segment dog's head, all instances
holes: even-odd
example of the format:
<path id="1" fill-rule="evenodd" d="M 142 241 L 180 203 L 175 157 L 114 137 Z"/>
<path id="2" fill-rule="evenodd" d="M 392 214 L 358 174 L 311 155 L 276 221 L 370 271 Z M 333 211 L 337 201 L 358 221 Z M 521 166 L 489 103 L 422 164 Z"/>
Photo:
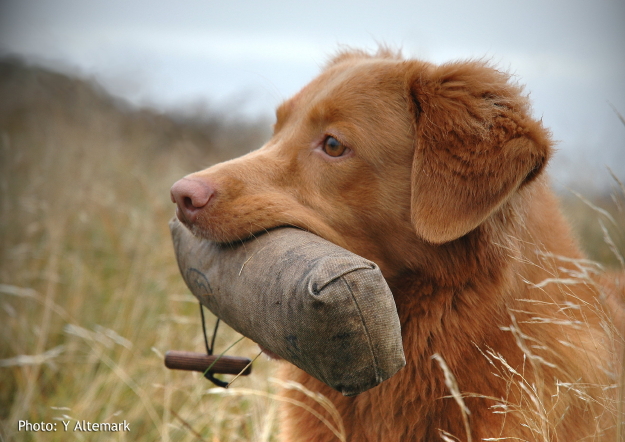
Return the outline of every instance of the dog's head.
<path id="1" fill-rule="evenodd" d="M 335 57 L 318 77 L 278 108 L 273 136 L 262 148 L 242 157 L 187 176 L 172 186 L 172 198 L 178 205 L 178 217 L 198 235 L 220 242 L 239 240 L 276 226 L 292 225 L 311 231 L 337 244 L 378 262 L 384 270 L 400 266 L 398 254 L 412 243 L 427 246 L 450 243 L 473 231 L 500 210 L 520 188 L 533 180 L 543 168 L 550 154 L 551 146 L 548 132 L 530 116 L 529 104 L 520 87 L 510 82 L 509 76 L 480 61 L 456 62 L 438 66 L 415 60 L 404 60 L 384 50 L 373 56 L 351 50 Z"/>

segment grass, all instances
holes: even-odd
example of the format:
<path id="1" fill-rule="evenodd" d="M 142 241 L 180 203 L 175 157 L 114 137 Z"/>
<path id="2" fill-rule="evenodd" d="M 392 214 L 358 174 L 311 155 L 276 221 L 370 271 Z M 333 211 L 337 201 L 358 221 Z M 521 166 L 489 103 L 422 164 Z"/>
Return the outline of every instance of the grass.
<path id="1" fill-rule="evenodd" d="M 170 349 L 202 351 L 203 345 L 197 303 L 182 282 L 175 262 L 167 222 L 174 213 L 168 190 L 173 182 L 185 174 L 243 152 L 245 147 L 261 144 L 262 131 L 254 124 L 236 125 L 227 121 L 179 121 L 146 111 L 132 111 L 80 81 L 7 61 L 0 65 L 0 205 L 0 440 L 67 441 L 60 419 L 74 422 L 129 422 L 131 433 L 71 433 L 70 440 L 144 440 L 271 441 L 275 434 L 275 413 L 264 413 L 276 407 L 267 397 L 220 396 L 207 392 L 212 386 L 198 374 L 168 371 L 163 364 L 163 354 Z M 256 361 L 252 378 L 239 378 L 234 386 L 272 393 L 276 388 L 268 383 L 271 363 Z M 17 432 L 19 420 L 58 423 L 58 432 Z M 216 350 L 221 351 L 238 338 L 236 334 L 222 326 Z M 253 357 L 259 350 L 246 339 L 230 353 Z M 216 147 L 230 132 L 235 140 L 232 152 Z"/>
<path id="2" fill-rule="evenodd" d="M 163 364 L 163 355 L 168 349 L 202 351 L 203 343 L 197 305 L 178 273 L 166 224 L 174 210 L 169 198 L 169 187 L 178 177 L 259 146 L 266 135 L 260 123 L 241 122 L 216 116 L 208 110 L 201 118 L 169 117 L 145 110 L 134 110 L 111 98 L 89 83 L 27 66 L 13 59 L 0 62 L 0 201 L 0 441 L 118 440 L 123 441 L 276 441 L 278 388 L 301 388 L 271 381 L 273 366 L 261 358 L 254 363 L 252 376 L 238 378 L 230 391 L 216 390 L 197 373 L 168 371 Z M 592 202 L 606 208 L 616 223 L 576 197 L 566 201 L 590 257 L 609 265 L 620 265 L 597 220 L 602 219 L 616 250 L 625 251 L 625 242 L 617 227 L 625 225 L 622 204 L 608 200 Z M 131 431 L 115 433 L 64 433 L 62 422 L 69 422 L 69 429 L 81 422 L 128 422 Z M 18 432 L 18 421 L 57 423 L 57 432 Z M 334 419 L 325 422 L 342 441 L 346 434 L 331 405 L 315 396 Z M 258 350 L 249 340 L 243 340 L 229 353 L 254 358 Z M 222 326 L 217 352 L 239 339 L 237 334 Z M 496 362 L 497 355 L 484 355 Z"/>

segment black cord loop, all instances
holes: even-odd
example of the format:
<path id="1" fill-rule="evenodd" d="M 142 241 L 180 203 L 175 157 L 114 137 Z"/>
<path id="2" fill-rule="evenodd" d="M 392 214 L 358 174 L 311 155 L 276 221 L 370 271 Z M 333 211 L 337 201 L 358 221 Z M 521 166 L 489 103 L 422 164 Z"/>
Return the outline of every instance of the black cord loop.
<path id="1" fill-rule="evenodd" d="M 220 318 L 217 318 L 213 332 L 211 340 L 211 344 L 209 345 L 206 328 L 204 310 L 204 308 L 200 301 L 199 305 L 201 316 L 202 329 L 203 331 L 205 346 L 207 355 L 213 355 L 214 350 L 217 331 L 220 323 Z M 218 379 L 214 377 L 214 374 L 207 371 L 204 373 L 204 377 L 210 381 L 215 385 L 223 388 L 227 388 L 228 383 Z"/>

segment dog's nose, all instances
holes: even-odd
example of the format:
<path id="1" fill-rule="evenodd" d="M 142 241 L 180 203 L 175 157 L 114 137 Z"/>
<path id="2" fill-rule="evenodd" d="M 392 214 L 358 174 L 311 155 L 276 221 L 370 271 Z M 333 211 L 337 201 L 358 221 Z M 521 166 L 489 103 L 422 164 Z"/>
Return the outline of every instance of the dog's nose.
<path id="1" fill-rule="evenodd" d="M 180 221 L 193 224 L 196 220 L 202 208 L 206 206 L 214 193 L 214 188 L 208 182 L 187 178 L 182 178 L 171 187 L 170 193 L 172 202 L 177 203 L 176 215 Z"/>

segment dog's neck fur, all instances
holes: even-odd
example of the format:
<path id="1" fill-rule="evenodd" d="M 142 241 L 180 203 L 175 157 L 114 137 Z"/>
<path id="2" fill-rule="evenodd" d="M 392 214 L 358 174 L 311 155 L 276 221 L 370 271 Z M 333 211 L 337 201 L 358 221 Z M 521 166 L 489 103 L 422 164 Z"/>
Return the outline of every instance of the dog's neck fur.
<path id="1" fill-rule="evenodd" d="M 451 396 L 442 369 L 432 356 L 439 353 L 457 380 L 458 390 L 469 395 L 463 400 L 472 412 L 469 418 L 473 440 L 494 436 L 485 430 L 500 427 L 502 438 L 513 428 L 516 435 L 527 421 L 521 413 L 497 414 L 492 407 L 507 400 L 512 404 L 528 400 L 518 383 L 537 389 L 536 396 L 545 404 L 570 419 L 590 420 L 592 406 L 573 396 L 560 401 L 553 387 L 541 387 L 543 379 L 574 383 L 578 378 L 595 379 L 600 385 L 604 372 L 589 373 L 565 363 L 580 355 L 553 354 L 542 345 L 571 338 L 571 331 L 556 322 L 572 318 L 565 314 L 553 316 L 554 304 L 564 304 L 571 300 L 558 284 L 551 284 L 539 289 L 535 287 L 548 278 L 557 278 L 576 265 L 558 258 L 578 259 L 582 256 L 566 231 L 555 231 L 536 218 L 540 213 L 524 213 L 519 208 L 529 206 L 522 201 L 527 198 L 543 200 L 541 207 L 551 207 L 554 217 L 561 217 L 555 199 L 544 182 L 526 186 L 486 223 L 474 231 L 452 243 L 438 246 L 427 245 L 430 259 L 427 267 L 404 268 L 388 281 L 396 300 L 408 365 L 393 377 L 374 389 L 355 398 L 346 398 L 295 368 L 286 368 L 289 377 L 329 397 L 338 408 L 352 441 L 387 439 L 395 419 L 412 422 L 400 440 L 440 440 L 439 428 L 451 429 L 457 437 L 465 437 L 462 410 Z M 285 434 L 307 434 L 308 440 L 321 441 L 335 440 L 324 426 L 312 428 L 284 428 Z M 379 420 L 377 434 L 363 434 L 357 425 L 362 419 Z M 575 292 L 581 302 L 590 302 L 594 295 L 590 289 Z M 398 398 L 393 409 L 375 408 L 375 403 L 388 403 L 388 397 Z M 586 316 L 587 327 L 597 329 L 600 318 Z M 577 440 L 581 435 L 561 433 L 558 440 Z M 536 317 L 554 321 L 525 327 L 525 322 L 534 322 Z M 415 389 L 413 385 L 415 379 L 428 388 Z M 527 441 L 537 436 L 527 428 Z M 523 226 L 521 231 L 513 231 L 511 226 Z M 290 410 L 291 418 L 298 410 Z M 595 368 L 604 362 L 595 361 Z M 564 349 L 573 353 L 580 350 Z M 509 217 L 518 217 L 513 223 Z"/>

